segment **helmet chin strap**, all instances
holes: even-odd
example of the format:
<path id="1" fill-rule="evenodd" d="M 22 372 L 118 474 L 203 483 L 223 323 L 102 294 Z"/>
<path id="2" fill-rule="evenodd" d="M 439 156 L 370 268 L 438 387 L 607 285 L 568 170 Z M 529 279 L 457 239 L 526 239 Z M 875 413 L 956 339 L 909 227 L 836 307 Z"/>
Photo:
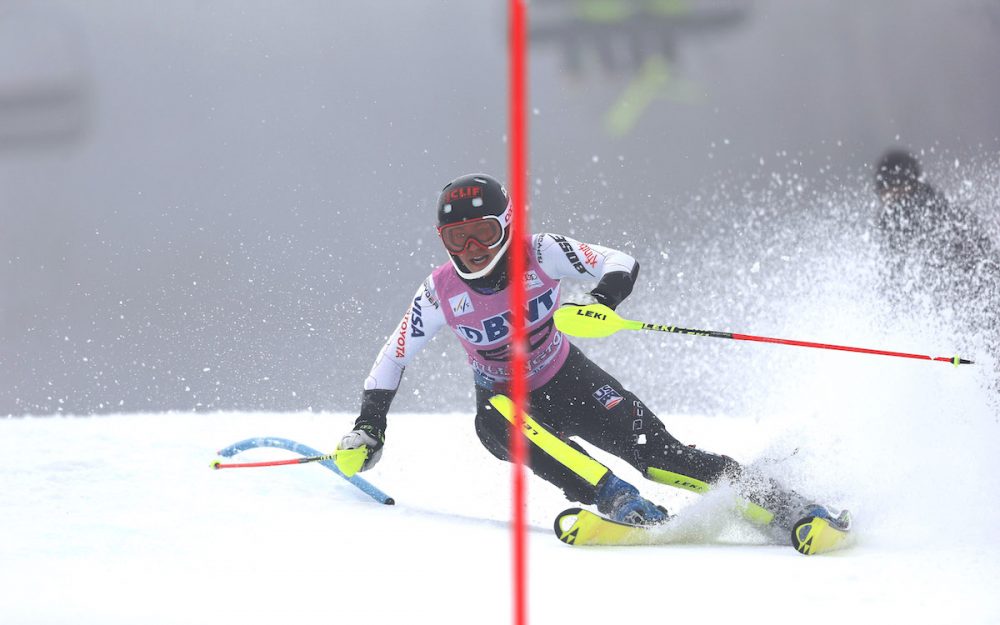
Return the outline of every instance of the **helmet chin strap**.
<path id="1" fill-rule="evenodd" d="M 471 280 L 484 277 L 490 274 L 496 266 L 501 260 L 505 254 L 510 244 L 510 238 L 508 235 L 506 240 L 501 246 L 498 252 L 487 266 L 478 271 L 470 272 L 464 270 L 461 264 L 458 260 L 456 256 L 449 253 L 450 258 L 459 276 L 467 280 Z"/>

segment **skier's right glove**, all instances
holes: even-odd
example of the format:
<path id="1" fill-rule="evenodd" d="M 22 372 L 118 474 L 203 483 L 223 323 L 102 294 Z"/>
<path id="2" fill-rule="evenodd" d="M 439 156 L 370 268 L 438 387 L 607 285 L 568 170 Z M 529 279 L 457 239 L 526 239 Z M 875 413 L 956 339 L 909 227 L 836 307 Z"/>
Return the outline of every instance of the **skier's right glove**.
<path id="1" fill-rule="evenodd" d="M 359 471 L 365 471 L 374 466 L 381 458 L 384 441 L 384 435 L 376 426 L 369 424 L 361 424 L 343 437 L 337 447 L 337 454 L 335 460 L 336 465 L 345 476 L 350 477 Z"/>

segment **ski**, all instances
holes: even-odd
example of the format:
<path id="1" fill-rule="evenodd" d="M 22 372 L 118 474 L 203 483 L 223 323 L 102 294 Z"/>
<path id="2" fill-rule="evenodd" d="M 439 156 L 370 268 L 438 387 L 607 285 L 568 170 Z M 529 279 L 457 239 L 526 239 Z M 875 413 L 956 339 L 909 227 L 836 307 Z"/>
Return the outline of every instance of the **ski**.
<path id="1" fill-rule="evenodd" d="M 673 532 L 669 532 L 669 523 L 650 526 L 638 526 L 617 522 L 580 508 L 570 508 L 557 515 L 554 525 L 555 534 L 564 543 L 577 546 L 592 546 L 596 545 L 615 546 L 664 544 L 676 541 L 679 537 Z"/>
<path id="2" fill-rule="evenodd" d="M 851 526 L 851 516 L 849 512 L 844 510 L 835 518 L 824 516 L 809 516 L 798 521 L 793 527 L 791 534 L 792 546 L 800 553 L 807 555 L 813 555 L 833 551 L 848 546 Z"/>

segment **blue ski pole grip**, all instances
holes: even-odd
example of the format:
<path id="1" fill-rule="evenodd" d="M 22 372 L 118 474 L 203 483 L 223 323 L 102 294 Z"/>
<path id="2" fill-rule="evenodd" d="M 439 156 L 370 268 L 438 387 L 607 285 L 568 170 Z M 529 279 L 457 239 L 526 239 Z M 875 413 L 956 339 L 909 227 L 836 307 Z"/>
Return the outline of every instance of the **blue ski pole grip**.
<path id="1" fill-rule="evenodd" d="M 283 449 L 300 455 L 309 457 L 323 455 L 322 453 L 308 446 L 289 439 L 274 437 L 258 437 L 240 441 L 218 451 L 218 455 L 228 458 L 248 449 L 267 447 Z M 376 487 L 357 475 L 350 477 L 345 476 L 338 468 L 333 460 L 322 460 L 317 462 L 353 485 L 379 503 L 390 505 L 395 504 L 394 499 Z"/>

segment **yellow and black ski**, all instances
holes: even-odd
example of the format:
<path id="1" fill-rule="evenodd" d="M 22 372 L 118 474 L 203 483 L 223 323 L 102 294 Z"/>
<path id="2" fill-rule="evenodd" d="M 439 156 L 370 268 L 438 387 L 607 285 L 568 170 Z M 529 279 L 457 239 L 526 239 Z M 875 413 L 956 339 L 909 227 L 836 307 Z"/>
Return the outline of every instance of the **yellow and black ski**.
<path id="1" fill-rule="evenodd" d="M 819 554 L 841 549 L 849 545 L 851 522 L 851 517 L 849 512 L 845 510 L 836 518 L 817 516 L 806 517 L 800 520 L 794 525 L 791 533 L 792 545 L 800 553 L 807 555 Z"/>
<path id="2" fill-rule="evenodd" d="M 669 523 L 649 526 L 639 526 L 616 522 L 584 509 L 572 508 L 564 511 L 557 516 L 554 525 L 555 534 L 562 542 L 577 546 L 621 546 L 665 544 L 678 541 L 679 536 L 669 530 Z"/>

